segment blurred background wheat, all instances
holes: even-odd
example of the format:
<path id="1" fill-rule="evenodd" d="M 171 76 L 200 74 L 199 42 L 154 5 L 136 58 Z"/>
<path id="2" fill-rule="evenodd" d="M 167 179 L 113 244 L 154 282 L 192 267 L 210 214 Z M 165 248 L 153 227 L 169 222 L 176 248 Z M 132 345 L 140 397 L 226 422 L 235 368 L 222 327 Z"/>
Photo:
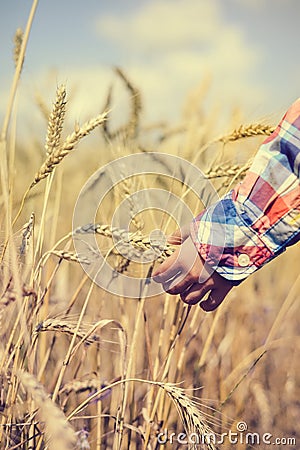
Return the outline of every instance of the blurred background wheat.
<path id="1" fill-rule="evenodd" d="M 219 130 L 213 125 L 216 111 L 208 107 L 206 100 L 210 88 L 206 77 L 187 97 L 181 118 L 175 122 L 144 120 L 145 103 L 142 85 L 138 85 L 122 68 L 116 67 L 110 77 L 119 80 L 129 105 L 121 123 L 113 121 L 116 108 L 111 88 L 104 92 L 102 109 L 74 126 L 68 116 L 72 108 L 73 95 L 65 84 L 52 85 L 52 104 L 40 92 L 32 102 L 44 121 L 44 144 L 33 134 L 30 144 L 17 138 L 18 89 L 29 33 L 37 4 L 34 0 L 25 33 L 18 29 L 15 35 L 14 58 L 16 68 L 1 134 L 1 219 L 0 378 L 0 434 L 1 448 L 114 449 L 159 448 L 158 435 L 164 431 L 206 434 L 211 430 L 218 435 L 236 429 L 237 422 L 246 421 L 250 432 L 270 433 L 274 436 L 296 437 L 300 419 L 298 350 L 299 344 L 299 246 L 294 247 L 236 288 L 216 312 L 208 314 L 195 305 L 190 311 L 177 297 L 164 294 L 149 298 L 142 292 L 138 300 L 115 296 L 100 288 L 89 279 L 80 264 L 89 264 L 88 256 L 76 254 L 72 240 L 72 216 L 76 200 L 83 184 L 98 168 L 119 157 L 137 153 L 160 152 L 179 156 L 196 164 L 214 185 L 219 195 L 228 191 L 244 176 L 259 145 L 274 129 L 274 121 L 241 122 L 241 113 L 235 108 L 225 114 L 229 122 Z M 181 197 L 182 185 L 153 177 L 137 177 L 120 183 L 102 204 L 98 226 L 93 229 L 104 252 L 112 247 L 110 223 L 114 212 L 121 202 L 140 188 L 162 188 Z M 176 224 L 157 212 L 136 213 L 132 203 L 131 228 L 134 245 L 142 251 L 149 249 L 147 238 L 152 229 L 162 229 L 167 234 L 172 232 Z M 110 255 L 116 278 L 124 272 L 138 277 L 146 267 L 131 263 L 115 249 Z M 190 192 L 184 199 L 196 216 L 204 205 Z M 204 444 L 198 448 L 233 448 L 226 440 L 222 445 Z M 243 441 L 233 447 L 241 450 L 253 447 Z M 166 443 L 166 448 L 179 448 L 179 444 Z M 173 249 L 165 248 L 165 256 Z"/>

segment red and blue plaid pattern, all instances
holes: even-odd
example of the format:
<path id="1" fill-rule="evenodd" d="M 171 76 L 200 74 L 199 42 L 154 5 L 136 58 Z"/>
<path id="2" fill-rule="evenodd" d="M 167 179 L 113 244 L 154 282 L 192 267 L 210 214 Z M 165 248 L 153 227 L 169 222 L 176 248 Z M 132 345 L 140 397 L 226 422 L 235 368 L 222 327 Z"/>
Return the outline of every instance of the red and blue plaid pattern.
<path id="1" fill-rule="evenodd" d="M 285 250 L 287 246 L 294 244 L 300 239 L 300 187 L 299 176 L 300 154 L 300 98 L 289 109 L 274 132 L 264 142 L 258 150 L 252 165 L 242 183 L 226 195 L 218 202 L 210 207 L 195 218 L 192 224 L 192 238 L 202 258 L 221 275 L 227 279 L 238 282 L 245 278 Z"/>

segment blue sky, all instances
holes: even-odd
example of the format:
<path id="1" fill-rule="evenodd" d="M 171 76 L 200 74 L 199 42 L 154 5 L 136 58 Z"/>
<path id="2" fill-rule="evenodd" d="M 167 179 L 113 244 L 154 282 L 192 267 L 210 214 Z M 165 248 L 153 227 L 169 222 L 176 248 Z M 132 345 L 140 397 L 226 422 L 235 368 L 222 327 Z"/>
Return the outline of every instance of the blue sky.
<path id="1" fill-rule="evenodd" d="M 300 2 L 296 0 L 119 0 L 110 1 L 40 0 L 31 34 L 23 72 L 19 101 L 20 119 L 24 126 L 29 111 L 34 111 L 34 96 L 37 91 L 49 102 L 54 98 L 56 83 L 65 82 L 72 99 L 72 116 L 81 120 L 96 114 L 101 108 L 110 82 L 116 83 L 115 104 L 116 114 L 123 116 L 127 96 L 120 88 L 111 68 L 115 65 L 121 66 L 143 93 L 145 105 L 145 121 L 166 119 L 179 120 L 186 95 L 206 79 L 210 79 L 209 98 L 212 105 L 217 105 L 221 109 L 240 107 L 247 121 L 267 115 L 280 114 L 299 94 L 300 66 L 298 52 L 300 37 Z M 16 28 L 25 26 L 31 4 L 30 0 L 7 0 L 0 3 L 0 116 L 3 114 L 13 71 L 12 52 L 12 40 Z"/>

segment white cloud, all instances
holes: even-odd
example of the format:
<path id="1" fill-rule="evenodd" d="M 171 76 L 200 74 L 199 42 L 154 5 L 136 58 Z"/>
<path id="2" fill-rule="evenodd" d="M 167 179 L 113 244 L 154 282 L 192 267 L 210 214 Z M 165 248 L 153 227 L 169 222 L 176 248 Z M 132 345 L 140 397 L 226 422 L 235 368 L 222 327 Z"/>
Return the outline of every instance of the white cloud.
<path id="1" fill-rule="evenodd" d="M 262 56 L 259 49 L 251 47 L 246 43 L 241 29 L 224 23 L 216 1 L 181 0 L 152 1 L 142 5 L 137 10 L 128 12 L 125 16 L 107 15 L 96 19 L 96 31 L 102 42 L 108 41 L 111 49 L 118 49 L 118 53 L 129 56 L 123 59 L 123 66 L 142 90 L 148 102 L 148 111 L 150 115 L 161 114 L 167 115 L 179 109 L 185 94 L 199 82 L 207 72 L 211 74 L 213 81 L 212 94 L 228 104 L 234 106 L 238 100 L 241 106 L 254 108 L 257 102 L 263 102 L 263 88 L 257 85 L 254 79 L 255 68 Z"/>
<path id="2" fill-rule="evenodd" d="M 270 8 L 270 5 L 272 5 L 272 8 L 279 6 L 283 6 L 286 8 L 288 7 L 297 5 L 299 3 L 298 0 L 246 0 L 234 0 L 234 2 L 243 7 L 246 7 L 252 10 L 257 10 L 261 11 L 263 7 L 264 8 Z"/>
<path id="3" fill-rule="evenodd" d="M 245 40 L 242 29 L 224 22 L 216 0 L 158 0 L 140 4 L 139 8 L 128 11 L 126 15 L 114 14 L 103 15 L 94 21 L 98 38 L 90 44 L 95 46 L 94 52 L 110 53 L 109 61 L 121 66 L 135 85 L 140 89 L 143 95 L 145 110 L 145 120 L 178 119 L 187 94 L 193 89 L 209 74 L 213 80 L 209 98 L 214 102 L 218 101 L 222 110 L 238 105 L 244 110 L 250 112 L 259 110 L 267 94 L 255 79 L 255 71 L 262 57 L 260 50 L 249 45 Z M 46 94 L 46 101 L 50 106 L 54 98 L 56 83 L 65 82 L 73 100 L 68 109 L 68 116 L 81 122 L 95 115 L 102 106 L 110 83 L 114 82 L 115 88 L 113 101 L 114 107 L 114 116 L 120 121 L 125 119 L 128 106 L 128 93 L 114 75 L 111 68 L 102 64 L 85 65 L 83 54 L 81 59 L 72 65 L 57 69 L 57 74 L 49 78 L 46 69 L 36 72 L 33 80 L 23 74 L 19 108 L 19 113 L 25 116 L 29 126 L 33 126 L 33 111 L 34 95 L 36 90 Z M 0 96 L 4 99 L 6 92 Z"/>
<path id="4" fill-rule="evenodd" d="M 152 1 L 145 4 L 136 11 L 132 11 L 123 17 L 112 15 L 101 17 L 96 21 L 96 25 L 99 35 L 105 38 L 109 37 L 114 41 L 124 47 L 131 49 L 139 49 L 142 51 L 146 49 L 162 51 L 170 49 L 178 50 L 178 48 L 184 48 L 200 40 L 204 42 L 210 41 L 212 35 L 215 31 L 216 26 L 221 25 L 216 4 L 213 0 L 208 2 L 189 0 L 166 0 L 164 1 Z"/>

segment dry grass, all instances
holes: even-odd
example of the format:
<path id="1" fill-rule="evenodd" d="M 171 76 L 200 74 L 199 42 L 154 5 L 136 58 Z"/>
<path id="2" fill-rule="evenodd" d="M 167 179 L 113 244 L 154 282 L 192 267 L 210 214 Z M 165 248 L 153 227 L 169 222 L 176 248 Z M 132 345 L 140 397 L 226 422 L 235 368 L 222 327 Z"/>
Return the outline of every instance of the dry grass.
<path id="1" fill-rule="evenodd" d="M 25 448 L 39 450 L 46 448 L 73 449 L 76 436 L 78 449 L 159 449 L 158 435 L 168 429 L 169 433 L 195 433 L 200 436 L 213 432 L 218 435 L 234 428 L 237 421 L 246 420 L 250 431 L 289 437 L 296 436 L 299 420 L 299 369 L 297 353 L 300 342 L 297 303 L 300 278 L 295 260 L 300 254 L 296 246 L 234 290 L 228 299 L 215 313 L 206 314 L 197 306 L 188 309 L 178 298 L 164 294 L 147 299 L 147 283 L 143 285 L 138 300 L 115 296 L 93 284 L 78 263 L 89 265 L 89 256 L 76 254 L 72 245 L 71 219 L 76 199 L 85 180 L 99 166 L 116 157 L 147 150 L 141 147 L 141 94 L 119 68 L 117 72 L 131 95 L 132 109 L 127 125 L 115 132 L 110 131 L 110 117 L 104 113 L 80 126 L 76 125 L 73 133 L 63 138 L 66 121 L 66 88 L 59 85 L 45 132 L 46 138 L 42 146 L 45 160 L 35 175 L 24 170 L 24 160 L 37 161 L 32 149 L 22 149 L 18 141 L 15 146 L 17 179 L 11 169 L 7 146 L 16 139 L 8 130 L 12 104 L 8 109 L 1 136 L 1 178 L 2 236 L 0 320 L 0 339 L 1 414 L 0 433 L 1 449 Z M 99 224 L 83 224 L 73 234 L 78 240 L 91 233 L 96 235 L 103 250 L 111 260 L 122 288 L 122 272 L 138 278 L 144 271 L 140 264 L 129 264 L 130 251 L 142 256 L 149 251 L 164 258 L 172 253 L 174 247 L 149 240 L 149 231 L 162 228 L 167 234 L 173 230 L 168 217 L 157 212 L 138 214 L 129 196 L 138 188 L 163 188 L 183 198 L 196 215 L 202 206 L 181 184 L 166 180 L 144 177 L 137 182 L 127 179 L 106 200 L 100 212 Z M 206 110 L 199 101 L 203 96 L 203 85 L 183 121 L 178 127 L 164 125 L 163 139 L 157 138 L 153 144 L 156 151 L 173 152 L 174 141 L 167 147 L 175 129 L 180 130 L 181 156 L 195 161 L 221 194 L 244 175 L 259 144 L 275 128 L 265 125 L 234 126 L 233 133 L 221 133 L 221 138 L 208 126 L 200 135 L 197 131 L 199 108 L 203 124 Z M 113 213 L 123 199 L 128 198 L 133 231 L 128 232 L 110 225 Z M 104 130 L 105 140 L 98 136 L 101 151 L 88 148 L 83 155 L 79 150 L 62 165 L 63 159 L 88 135 L 99 126 Z M 16 73 L 19 78 L 29 30 L 22 39 Z M 232 142 L 243 138 L 237 156 Z M 197 447 L 212 450 L 218 446 L 208 442 Z M 245 444 L 239 443 L 234 448 L 246 450 Z M 52 108 L 41 102 L 44 113 Z M 38 184 L 36 196 L 29 191 Z M 12 100 L 18 83 L 14 83 L 11 96 Z M 34 180 L 26 191 L 29 177 Z M 222 448 L 232 448 L 228 442 Z M 109 95 L 106 107 L 111 106 Z M 177 444 L 166 444 L 167 449 Z"/>

